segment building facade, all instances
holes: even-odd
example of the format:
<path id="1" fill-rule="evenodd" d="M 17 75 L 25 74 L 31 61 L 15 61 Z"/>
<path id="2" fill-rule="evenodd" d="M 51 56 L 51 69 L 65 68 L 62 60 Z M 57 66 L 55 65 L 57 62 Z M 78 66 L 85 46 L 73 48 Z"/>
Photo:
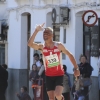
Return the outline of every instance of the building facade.
<path id="1" fill-rule="evenodd" d="M 7 99 L 10 100 L 17 100 L 17 98 L 15 95 L 16 92 L 19 91 L 20 87 L 23 85 L 29 86 L 29 90 L 31 95 L 32 95 L 29 80 L 28 78 L 29 70 L 31 70 L 31 67 L 34 62 L 34 60 L 33 56 L 34 52 L 39 52 L 27 46 L 27 42 L 29 38 L 33 33 L 35 29 L 36 24 L 41 24 L 45 22 L 45 27 L 49 26 L 55 29 L 55 40 L 62 42 L 68 50 L 70 50 L 76 59 L 77 63 L 79 63 L 79 56 L 83 53 L 87 55 L 88 59 L 89 63 L 90 62 L 94 69 L 92 76 L 93 84 L 90 93 L 90 100 L 95 100 L 93 99 L 99 100 L 98 79 L 98 72 L 97 63 L 98 57 L 91 56 L 90 52 L 91 44 L 91 31 L 94 27 L 88 27 L 83 24 L 82 20 L 82 16 L 86 10 L 94 10 L 97 14 L 99 19 L 100 17 L 100 0 L 8 0 L 5 2 L 0 3 L 0 19 L 1 21 L 5 18 L 7 21 L 9 27 L 6 42 L 1 42 L 1 44 L 6 44 L 5 57 L 6 57 L 4 62 L 8 64 L 9 78 L 8 82 L 9 84 L 7 92 Z M 55 21 L 56 25 L 53 24 L 52 17 L 52 9 L 54 8 L 58 8 L 61 7 L 68 7 L 69 9 L 69 17 L 67 24 L 58 24 Z M 69 60 L 67 56 L 63 55 L 63 63 L 67 65 L 68 69 L 68 71 L 71 75 L 72 81 L 73 79 L 73 66 Z M 35 42 L 38 43 L 43 43 L 42 32 L 39 32 L 36 37 Z M 99 26 L 99 20 L 95 25 L 95 26 Z M 5 11 L 1 10 L 1 9 L 5 8 Z"/>

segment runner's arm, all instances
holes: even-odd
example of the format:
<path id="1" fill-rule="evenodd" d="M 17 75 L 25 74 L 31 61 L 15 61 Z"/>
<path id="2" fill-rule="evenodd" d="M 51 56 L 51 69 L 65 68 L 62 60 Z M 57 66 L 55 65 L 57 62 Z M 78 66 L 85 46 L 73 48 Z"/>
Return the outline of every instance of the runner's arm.
<path id="1" fill-rule="evenodd" d="M 42 44 L 38 44 L 34 42 L 34 40 L 38 32 L 43 30 L 43 27 L 45 23 L 42 24 L 37 26 L 34 32 L 30 38 L 28 42 L 28 46 L 35 49 L 36 50 L 42 50 L 43 45 Z"/>
<path id="2" fill-rule="evenodd" d="M 39 31 L 37 30 L 36 29 L 28 41 L 28 46 L 35 49 L 36 50 L 38 50 L 42 48 L 42 44 L 35 43 L 34 40 L 36 36 Z"/>
<path id="3" fill-rule="evenodd" d="M 70 60 L 74 66 L 75 69 L 78 68 L 76 61 L 74 57 L 71 52 L 70 52 L 65 48 L 63 44 L 60 43 L 58 46 L 59 50 L 61 51 L 68 56 Z"/>

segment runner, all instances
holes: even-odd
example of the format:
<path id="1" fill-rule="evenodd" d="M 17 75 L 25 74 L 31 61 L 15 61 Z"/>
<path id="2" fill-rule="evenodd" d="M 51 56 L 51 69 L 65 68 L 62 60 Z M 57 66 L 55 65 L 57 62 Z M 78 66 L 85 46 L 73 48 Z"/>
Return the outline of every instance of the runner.
<path id="1" fill-rule="evenodd" d="M 60 53 L 63 53 L 67 55 L 72 63 L 74 67 L 74 74 L 76 77 L 80 75 L 80 72 L 79 72 L 77 64 L 72 54 L 64 47 L 62 43 L 53 41 L 53 29 L 49 27 L 45 28 L 43 28 L 44 26 L 44 22 L 42 25 L 38 25 L 35 30 L 33 34 L 30 38 L 28 42 L 28 46 L 35 49 L 35 50 L 39 50 L 41 51 L 43 55 L 43 59 L 45 68 L 46 81 L 46 85 L 47 91 L 49 98 L 49 100 L 55 100 L 55 96 L 57 99 L 58 100 L 64 100 L 63 95 L 62 97 L 63 85 L 63 77 L 64 73 L 62 61 L 62 54 Z M 34 40 L 39 31 L 43 31 L 43 38 L 45 42 L 44 44 L 38 44 L 34 42 Z"/>

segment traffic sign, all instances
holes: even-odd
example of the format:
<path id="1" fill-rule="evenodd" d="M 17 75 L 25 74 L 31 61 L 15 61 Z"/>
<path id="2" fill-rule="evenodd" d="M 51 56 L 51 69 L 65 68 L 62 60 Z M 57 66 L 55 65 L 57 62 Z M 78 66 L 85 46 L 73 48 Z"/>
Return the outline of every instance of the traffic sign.
<path id="1" fill-rule="evenodd" d="M 82 20 L 85 25 L 89 27 L 90 27 L 94 26 L 97 22 L 98 20 L 98 16 L 96 12 L 92 10 L 87 10 L 89 11 L 85 11 L 85 12 L 82 16 Z"/>

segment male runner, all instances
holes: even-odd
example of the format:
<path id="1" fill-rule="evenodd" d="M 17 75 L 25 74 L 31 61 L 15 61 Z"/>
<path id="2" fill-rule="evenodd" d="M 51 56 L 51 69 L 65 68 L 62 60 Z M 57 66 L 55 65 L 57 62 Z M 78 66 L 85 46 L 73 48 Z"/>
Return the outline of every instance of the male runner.
<path id="1" fill-rule="evenodd" d="M 79 72 L 77 64 L 73 56 L 63 45 L 64 44 L 62 44 L 58 42 L 54 42 L 53 39 L 53 29 L 49 27 L 45 28 L 44 27 L 43 29 L 44 24 L 44 22 L 42 25 L 38 25 L 35 30 L 33 34 L 30 38 L 28 42 L 28 46 L 37 50 L 40 50 L 42 52 L 43 56 L 44 63 L 45 69 L 46 81 L 46 85 L 47 91 L 49 98 L 49 100 L 55 100 L 55 96 L 57 99 L 58 100 L 64 100 L 63 96 L 62 98 L 63 84 L 63 78 L 64 72 L 62 62 L 62 57 L 61 59 L 62 55 L 61 54 L 62 52 L 68 56 L 73 65 L 75 70 L 74 69 L 74 74 L 76 77 L 80 75 L 80 72 Z M 44 29 L 43 36 L 43 38 L 45 42 L 44 44 L 38 44 L 34 42 L 35 37 L 39 31 L 42 31 Z"/>

